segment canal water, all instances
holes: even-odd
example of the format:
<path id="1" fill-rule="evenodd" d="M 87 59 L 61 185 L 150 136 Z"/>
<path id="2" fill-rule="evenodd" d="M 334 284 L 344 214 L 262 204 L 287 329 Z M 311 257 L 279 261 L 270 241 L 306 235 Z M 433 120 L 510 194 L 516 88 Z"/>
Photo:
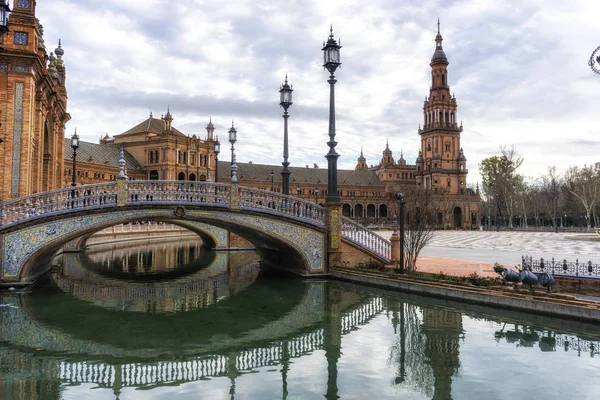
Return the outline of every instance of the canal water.
<path id="1" fill-rule="evenodd" d="M 84 254 L 65 254 L 56 258 L 56 266 L 45 282 L 32 291 L 0 291 L 0 399 L 367 399 L 511 399 L 600 399 L 600 330 L 599 326 L 386 291 L 370 287 L 323 280 L 305 280 L 279 275 L 262 265 L 254 251 L 218 252 L 205 250 L 194 238 L 107 244 L 89 248 Z"/>

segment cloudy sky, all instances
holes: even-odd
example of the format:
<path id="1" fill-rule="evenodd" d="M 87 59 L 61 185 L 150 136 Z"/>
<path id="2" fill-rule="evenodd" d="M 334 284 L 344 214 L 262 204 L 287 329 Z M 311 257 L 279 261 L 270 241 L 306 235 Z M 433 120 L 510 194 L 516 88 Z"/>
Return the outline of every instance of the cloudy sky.
<path id="1" fill-rule="evenodd" d="M 278 90 L 287 72 L 294 89 L 294 104 L 290 110 L 290 162 L 297 167 L 315 163 L 326 168 L 329 91 L 326 72 L 322 67 L 322 43 L 328 36 L 330 23 L 342 43 L 342 67 L 336 73 L 337 138 L 340 168 L 354 168 L 362 145 L 369 164 L 378 164 L 387 139 L 396 158 L 402 149 L 408 162 L 413 164 L 420 146 L 417 129 L 422 120 L 423 101 L 429 90 L 429 62 L 435 48 L 436 21 L 440 15 L 444 49 L 449 59 L 449 83 L 459 103 L 458 119 L 463 121 L 462 145 L 468 162 L 470 184 L 478 180 L 478 162 L 499 152 L 500 146 L 514 144 L 525 160 L 521 172 L 534 178 L 554 164 L 562 171 L 569 166 L 599 161 L 600 143 L 600 77 L 591 71 L 587 61 L 600 43 L 600 3 L 596 0 L 377 0 L 363 1 L 304 0 L 270 1 L 244 0 L 37 0 L 37 14 L 45 29 L 45 39 L 49 51 L 62 39 L 72 120 L 67 125 L 68 135 L 76 128 L 83 139 L 96 142 L 101 135 L 121 133 L 147 118 L 151 110 L 157 118 L 170 106 L 175 126 L 186 134 L 203 136 L 210 115 L 223 143 L 232 119 L 238 129 L 237 160 L 279 164 L 282 160 L 283 123 Z M 224 150 L 221 159 L 230 159 Z"/>

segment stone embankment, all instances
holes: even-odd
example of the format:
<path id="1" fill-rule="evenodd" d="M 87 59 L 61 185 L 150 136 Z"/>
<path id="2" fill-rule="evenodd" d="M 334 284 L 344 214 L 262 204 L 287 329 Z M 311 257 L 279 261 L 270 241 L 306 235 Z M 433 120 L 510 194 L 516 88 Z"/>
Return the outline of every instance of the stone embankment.
<path id="1" fill-rule="evenodd" d="M 477 287 L 427 279 L 346 268 L 338 268 L 330 272 L 330 276 L 340 280 L 370 285 L 412 293 L 456 300 L 469 303 L 527 312 L 537 314 L 598 323 L 600 319 L 600 303 L 581 299 L 571 295 L 559 294 L 549 294 L 541 292 L 531 292 L 525 289 L 521 290 L 514 290 L 511 286 L 493 287 Z"/>

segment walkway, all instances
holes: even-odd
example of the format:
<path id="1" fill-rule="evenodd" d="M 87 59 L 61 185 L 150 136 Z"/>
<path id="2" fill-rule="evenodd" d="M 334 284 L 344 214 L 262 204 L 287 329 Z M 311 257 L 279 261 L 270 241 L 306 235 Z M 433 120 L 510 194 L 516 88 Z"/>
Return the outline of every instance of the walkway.
<path id="1" fill-rule="evenodd" d="M 522 255 L 529 255 L 535 258 L 552 258 L 561 259 L 600 262 L 600 241 L 573 240 L 574 237 L 583 235 L 570 233 L 530 232 L 449 231 L 437 231 L 431 241 L 422 251 L 417 263 L 417 270 L 424 272 L 437 273 L 442 272 L 449 275 L 468 275 L 474 272 L 481 276 L 497 277 L 492 268 L 494 263 L 498 262 L 505 266 L 514 266 L 520 264 Z M 390 237 L 392 231 L 381 231 L 381 235 L 386 238 Z"/>

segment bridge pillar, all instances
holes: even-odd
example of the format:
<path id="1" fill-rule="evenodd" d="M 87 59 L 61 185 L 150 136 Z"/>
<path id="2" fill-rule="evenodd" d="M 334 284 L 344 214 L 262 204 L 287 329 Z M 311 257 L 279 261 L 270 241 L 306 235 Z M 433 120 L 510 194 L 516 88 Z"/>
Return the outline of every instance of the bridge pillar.
<path id="1" fill-rule="evenodd" d="M 231 210 L 235 210 L 239 209 L 240 198 L 239 193 L 239 186 L 237 182 L 235 183 L 231 183 L 230 188 L 230 200 L 229 207 Z"/>
<path id="2" fill-rule="evenodd" d="M 126 177 L 123 177 L 119 176 L 117 180 L 117 191 L 116 195 L 117 199 L 117 205 L 118 207 L 122 207 L 126 205 L 127 203 L 128 198 L 127 183 Z"/>
<path id="3" fill-rule="evenodd" d="M 341 202 L 335 202 L 325 204 L 326 209 L 327 233 L 327 260 L 324 273 L 327 273 L 330 268 L 341 267 L 342 265 L 341 238 L 342 227 L 341 218 Z"/>
<path id="4" fill-rule="evenodd" d="M 399 232 L 394 232 L 391 236 L 390 240 L 391 244 L 391 261 L 392 265 L 397 266 L 400 264 L 400 237 L 398 233 Z"/>

